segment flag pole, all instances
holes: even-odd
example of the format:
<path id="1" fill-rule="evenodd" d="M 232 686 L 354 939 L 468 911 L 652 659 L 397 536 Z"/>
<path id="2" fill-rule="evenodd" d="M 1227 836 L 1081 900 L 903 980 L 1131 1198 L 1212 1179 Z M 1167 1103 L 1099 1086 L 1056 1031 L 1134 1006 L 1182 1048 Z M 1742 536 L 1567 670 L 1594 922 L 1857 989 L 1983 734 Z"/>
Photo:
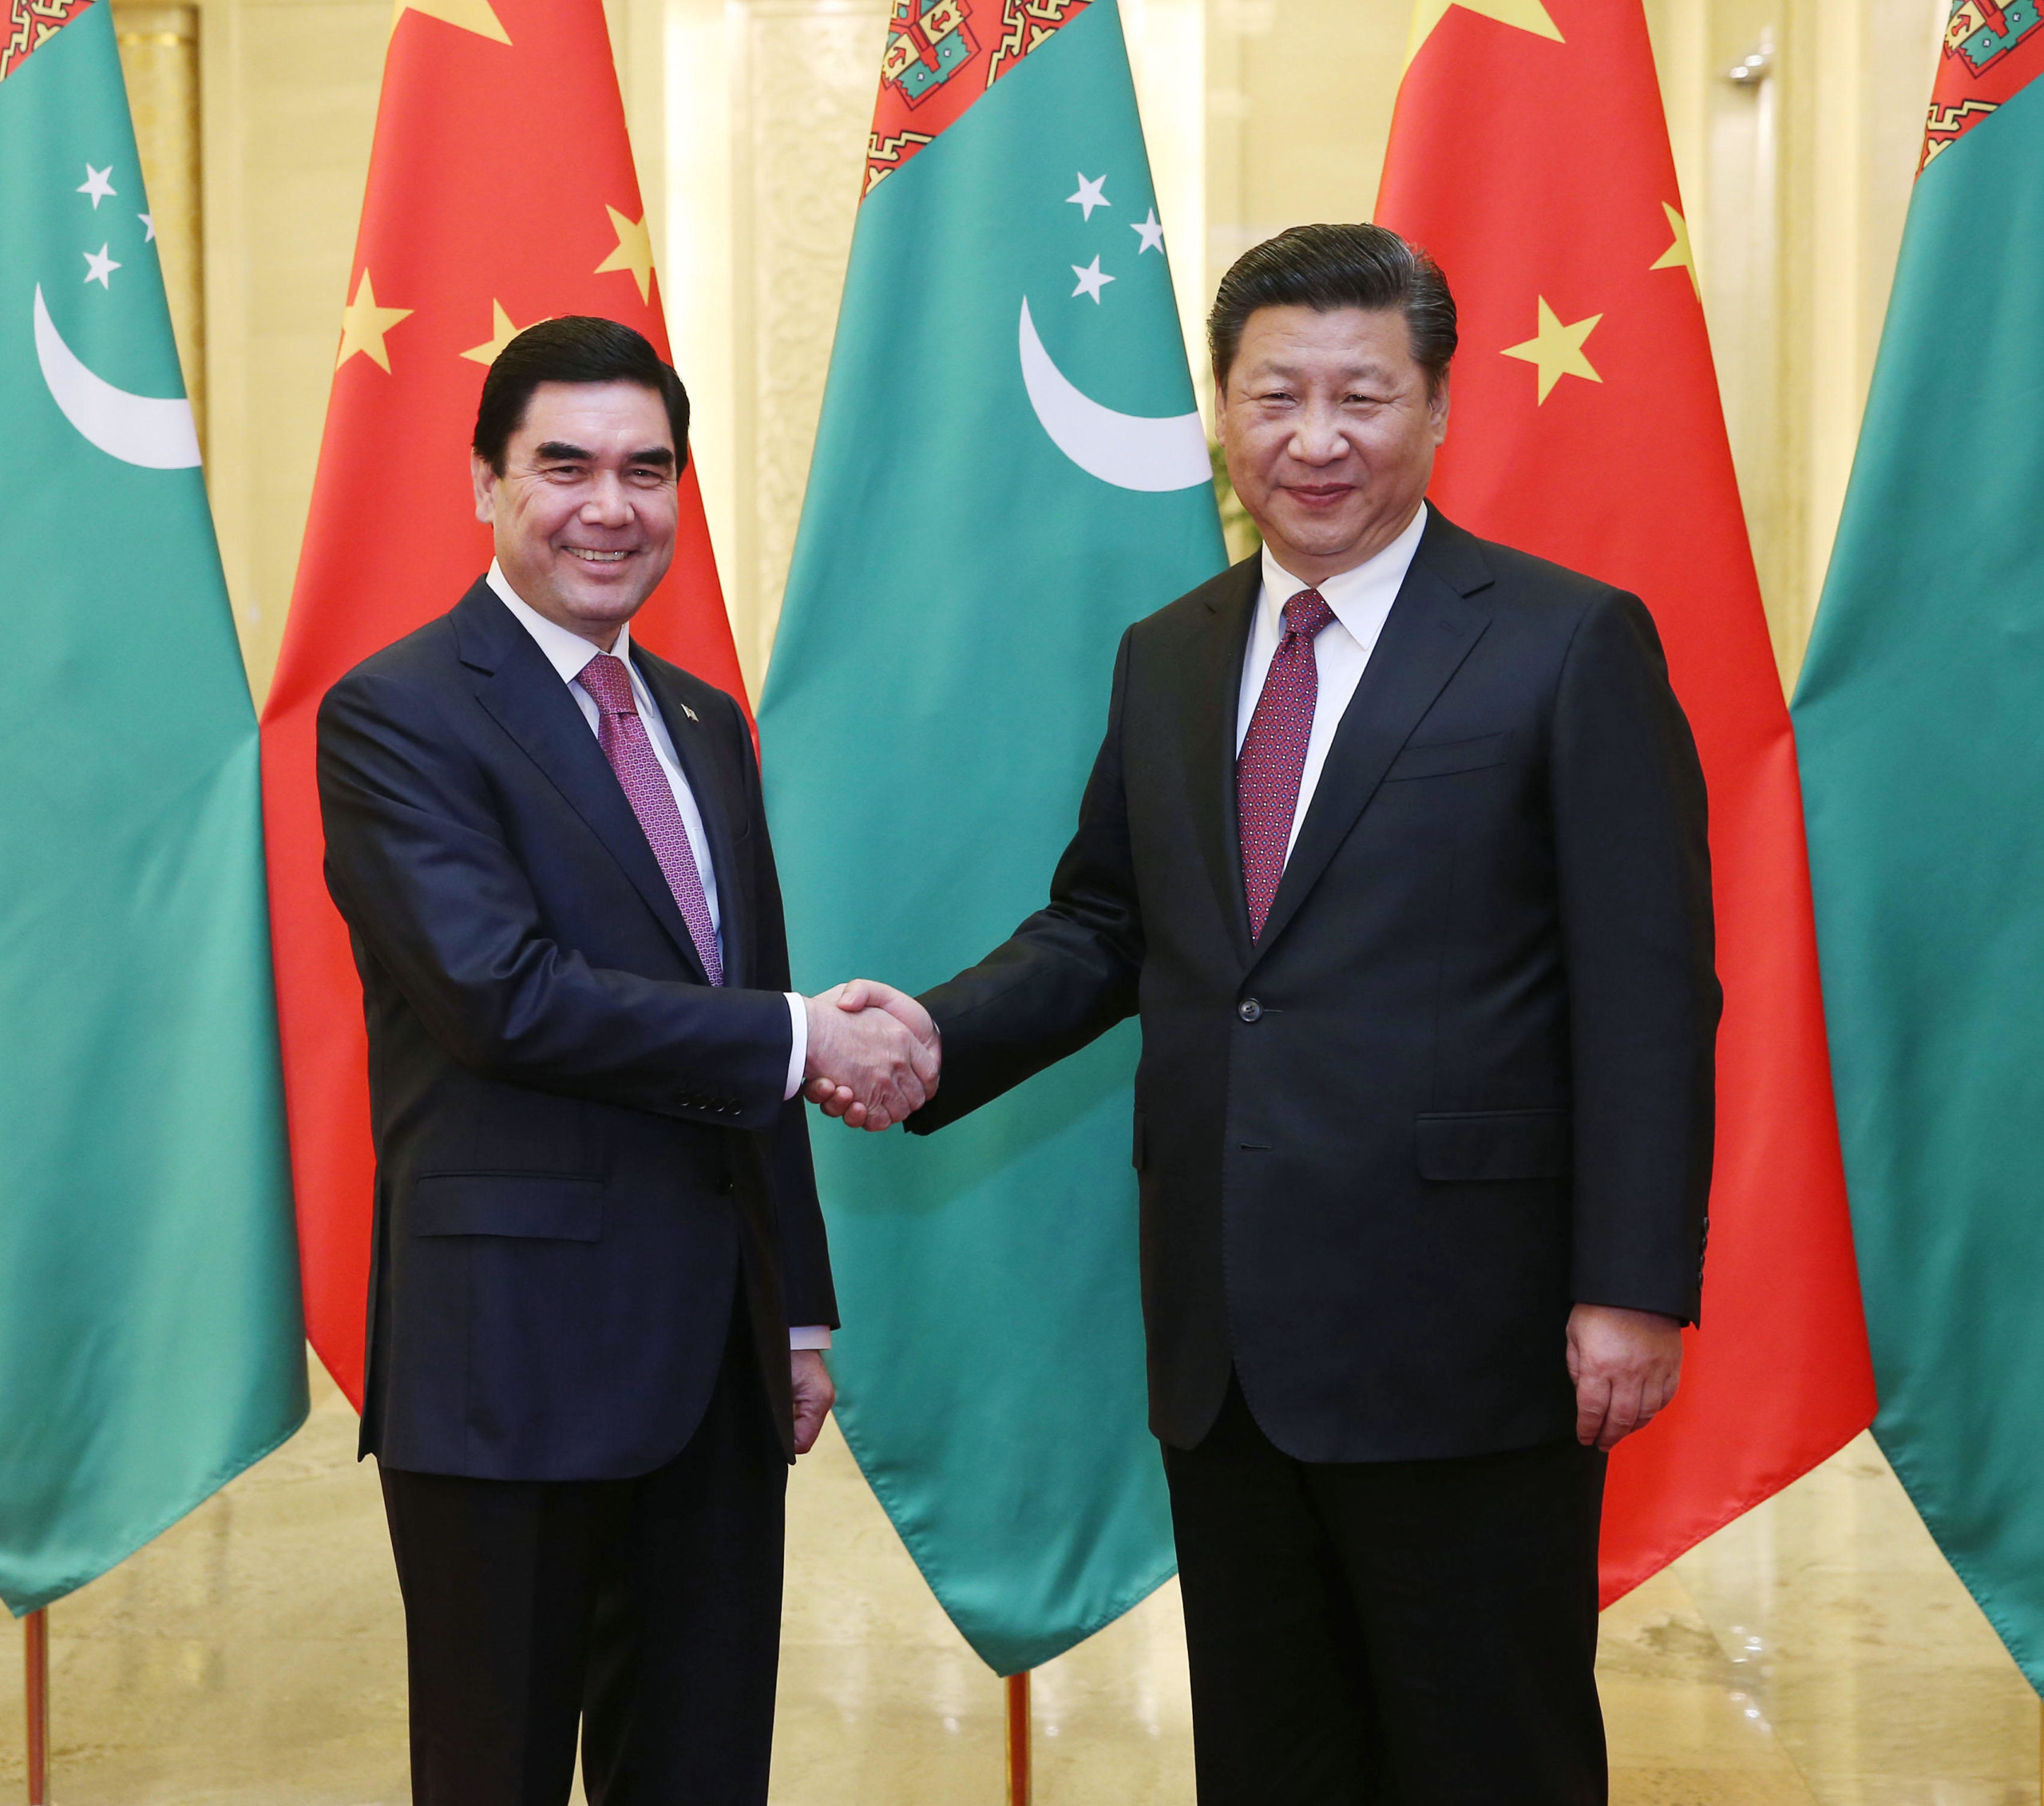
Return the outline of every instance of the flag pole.
<path id="1" fill-rule="evenodd" d="M 1030 1671 L 1025 1670 L 1006 1678 L 1007 1708 L 1008 1806 L 1031 1806 L 1031 1731 L 1032 1726 Z"/>
<path id="2" fill-rule="evenodd" d="M 49 1717 L 48 1664 L 48 1630 L 46 1609 L 29 1613 L 24 1622 L 26 1650 L 26 1763 L 28 1806 L 46 1806 L 48 1796 Z"/>

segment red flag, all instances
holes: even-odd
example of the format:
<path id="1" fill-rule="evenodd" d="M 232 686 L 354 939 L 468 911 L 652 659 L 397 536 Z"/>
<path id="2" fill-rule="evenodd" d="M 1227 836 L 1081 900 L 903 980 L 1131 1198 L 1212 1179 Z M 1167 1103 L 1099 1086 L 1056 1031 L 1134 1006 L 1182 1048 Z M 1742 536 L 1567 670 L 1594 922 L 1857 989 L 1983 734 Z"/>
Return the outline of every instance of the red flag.
<path id="1" fill-rule="evenodd" d="M 314 763 L 315 715 L 325 690 L 355 663 L 450 608 L 490 562 L 490 532 L 474 520 L 466 453 L 485 367 L 517 330 L 570 312 L 604 315 L 632 325 L 668 355 L 650 246 L 600 0 L 403 0 L 395 15 L 317 479 L 280 659 L 263 718 L 267 833 L 276 975 L 308 1331 L 316 1351 L 351 1400 L 360 1405 L 373 1184 L 361 994 L 344 928 L 325 890 Z M 634 637 L 739 698 L 744 692 L 691 464 L 683 477 L 673 568 L 634 622 Z"/>
<path id="2" fill-rule="evenodd" d="M 1377 219 L 1429 249 L 1452 285 L 1461 319 L 1450 434 L 1431 493 L 1459 524 L 1638 592 L 1654 613 L 1701 751 L 1709 790 L 1720 973 L 1726 995 L 1718 1058 L 1719 1117 L 1703 1332 L 1691 1336 L 1676 1404 L 1614 1454 L 1604 1517 L 1603 1593 L 1607 1602 L 1827 1456 L 1871 1421 L 1875 1400 L 1834 1117 L 1793 742 L 1743 521 L 1641 0 L 1420 0 L 1388 145 Z"/>

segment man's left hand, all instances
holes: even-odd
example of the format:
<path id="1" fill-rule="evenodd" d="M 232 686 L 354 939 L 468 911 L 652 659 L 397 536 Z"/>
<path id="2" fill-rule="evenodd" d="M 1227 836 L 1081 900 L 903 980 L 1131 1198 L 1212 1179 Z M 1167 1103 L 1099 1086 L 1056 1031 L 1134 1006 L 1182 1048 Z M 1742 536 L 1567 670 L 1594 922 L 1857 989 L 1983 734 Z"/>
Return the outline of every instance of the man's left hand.
<path id="1" fill-rule="evenodd" d="M 814 1446 L 835 1400 L 834 1387 L 822 1353 L 811 1349 L 790 1351 L 795 1451 L 798 1455 L 808 1454 Z"/>
<path id="2" fill-rule="evenodd" d="M 1567 1332 L 1567 1366 L 1576 1388 L 1578 1440 L 1607 1452 L 1630 1432 L 1643 1426 L 1673 1400 L 1678 1387 L 1682 1356 L 1682 1326 L 1674 1318 L 1650 1312 L 1579 1303 L 1571 1310 Z"/>

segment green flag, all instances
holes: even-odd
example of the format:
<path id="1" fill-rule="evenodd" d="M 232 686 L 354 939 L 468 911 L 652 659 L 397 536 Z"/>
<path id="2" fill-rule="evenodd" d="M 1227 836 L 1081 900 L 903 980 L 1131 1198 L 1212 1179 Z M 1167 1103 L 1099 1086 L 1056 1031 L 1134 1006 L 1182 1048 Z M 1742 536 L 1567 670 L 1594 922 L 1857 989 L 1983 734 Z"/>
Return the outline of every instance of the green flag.
<path id="1" fill-rule="evenodd" d="M 271 1005 L 260 837 L 256 727 L 236 646 L 172 335 L 107 2 L 97 0 L 5 69 L 0 85 L 0 408 L 11 455 L 0 516 L 0 1597 L 18 1614 L 36 1609 L 106 1570 L 291 1433 L 306 1413 L 305 1376 Z"/>
<path id="2" fill-rule="evenodd" d="M 817 446 L 760 725 L 798 984 L 810 989 L 859 974 L 922 988 L 978 958 L 1043 901 L 1105 723 L 1113 657 L 1122 630 L 1220 569 L 1223 548 L 1119 20 L 1111 0 L 1042 6 L 1036 42 L 1006 57 L 1000 26 L 941 0 L 897 5 Z M 1147 1430 L 1131 1139 L 1135 1028 L 1129 1024 L 934 1139 L 864 1135 L 820 1120 L 814 1137 L 844 1324 L 833 1357 L 847 1440 L 940 1601 L 984 1660 L 1004 1673 L 1041 1663 L 1111 1621 L 1170 1576 L 1175 1562 L 1159 1456 Z"/>
<path id="3" fill-rule="evenodd" d="M 1880 1403 L 1875 1433 L 1928 1526 L 2034 1685 L 2044 1676 L 2044 1315 L 2037 1305 L 2044 1257 L 2044 35 L 2036 10 L 2014 8 L 1969 36 L 1954 20 L 1844 512 L 1795 703 L 1834 1079 Z"/>

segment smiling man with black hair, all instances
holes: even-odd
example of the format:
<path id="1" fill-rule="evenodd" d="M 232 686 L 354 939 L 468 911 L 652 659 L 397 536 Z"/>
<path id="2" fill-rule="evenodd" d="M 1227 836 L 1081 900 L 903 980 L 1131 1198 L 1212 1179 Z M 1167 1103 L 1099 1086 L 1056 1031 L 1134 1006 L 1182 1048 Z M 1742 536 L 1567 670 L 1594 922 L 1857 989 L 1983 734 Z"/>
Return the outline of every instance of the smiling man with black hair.
<path id="1" fill-rule="evenodd" d="M 333 687 L 319 713 L 319 771 L 330 890 L 349 925 L 366 1000 L 377 1190 L 362 1452 L 377 1455 L 407 1622 L 414 1799 L 433 1806 L 550 1806 L 568 1799 L 579 1731 L 589 1800 L 757 1806 L 766 1800 L 777 1665 L 786 1462 L 813 1445 L 833 1398 L 822 1356 L 836 1311 L 798 1089 L 806 1074 L 841 1082 L 877 1123 L 916 1107 L 933 1089 L 934 1063 L 895 1021 L 791 992 L 780 897 L 748 724 L 734 699 L 633 643 L 629 624 L 671 560 L 689 411 L 680 381 L 640 334 L 608 319 L 563 318 L 514 338 L 485 378 L 471 457 L 476 513 L 492 527 L 496 560 L 450 612 L 364 662 Z"/>
<path id="2" fill-rule="evenodd" d="M 1262 551 L 1127 631 L 1114 671 L 1107 729 L 1047 906 L 979 964 L 915 1001 L 874 985 L 857 989 L 943 1046 L 943 1092 L 909 1127 L 937 1131 L 1136 1013 L 1143 1029 L 1134 1121 L 1152 1426 L 1163 1445 L 1183 1587 L 1201 1806 L 1595 1806 L 1607 1790 L 1595 1675 L 1598 1529 L 1606 1452 L 1674 1396 L 1685 1322 L 1697 1316 L 1718 1014 L 1702 775 L 1649 614 L 1637 597 L 1456 529 L 1424 500 L 1448 422 L 1456 315 L 1445 279 L 1424 253 L 1375 225 L 1297 228 L 1246 252 L 1223 279 L 1210 320 L 1219 435 L 1236 492 L 1264 533 Z M 850 1091 L 818 1083 L 816 1101 L 859 1121 Z"/>

